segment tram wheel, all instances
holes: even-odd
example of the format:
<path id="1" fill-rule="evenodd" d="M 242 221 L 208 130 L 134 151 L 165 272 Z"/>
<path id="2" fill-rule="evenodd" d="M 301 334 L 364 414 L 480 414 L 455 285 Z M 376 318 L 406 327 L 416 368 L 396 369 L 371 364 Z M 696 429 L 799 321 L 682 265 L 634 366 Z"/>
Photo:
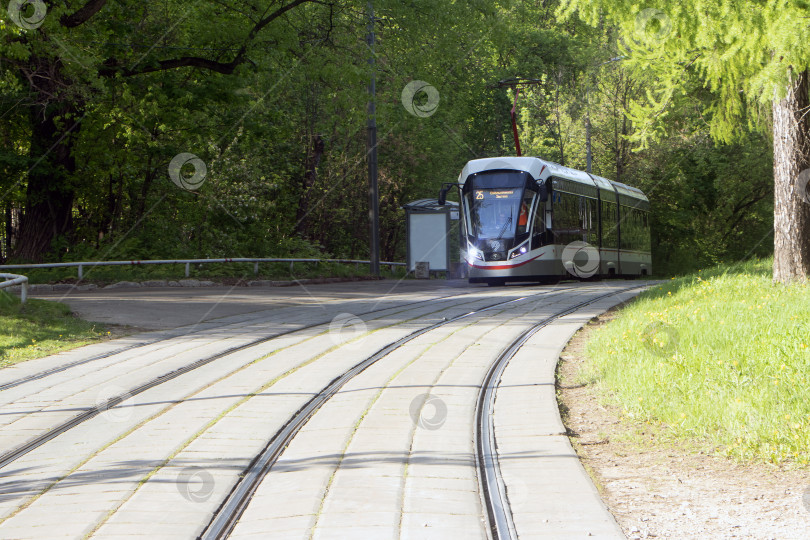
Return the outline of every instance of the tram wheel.
<path id="1" fill-rule="evenodd" d="M 505 279 L 499 279 L 495 278 L 497 279 L 488 279 L 487 281 L 487 285 L 491 287 L 496 286 L 504 286 L 506 282 Z"/>

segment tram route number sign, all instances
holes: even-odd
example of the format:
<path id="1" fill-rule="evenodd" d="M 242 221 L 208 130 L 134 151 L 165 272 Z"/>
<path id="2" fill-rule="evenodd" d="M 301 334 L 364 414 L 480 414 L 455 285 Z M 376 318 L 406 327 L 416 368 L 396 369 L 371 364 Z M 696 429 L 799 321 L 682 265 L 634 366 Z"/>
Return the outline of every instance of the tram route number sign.
<path id="1" fill-rule="evenodd" d="M 492 190 L 488 191 L 480 190 L 475 191 L 475 200 L 484 200 L 486 197 L 498 199 L 506 199 L 510 198 L 514 195 L 515 191 L 513 190 L 502 190 L 496 191 Z"/>

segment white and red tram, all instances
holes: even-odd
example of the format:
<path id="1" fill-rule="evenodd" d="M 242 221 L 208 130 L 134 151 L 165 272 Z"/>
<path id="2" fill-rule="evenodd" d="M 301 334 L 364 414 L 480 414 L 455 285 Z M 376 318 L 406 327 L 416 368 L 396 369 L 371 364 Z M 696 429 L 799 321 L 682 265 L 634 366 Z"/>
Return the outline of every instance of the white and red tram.
<path id="1" fill-rule="evenodd" d="M 454 186 L 459 187 L 461 196 L 462 259 L 467 261 L 470 283 L 502 284 L 508 281 L 555 281 L 567 278 L 630 277 L 651 275 L 649 200 L 639 189 L 534 157 L 502 157 L 472 160 L 465 165 L 456 184 L 447 184 L 440 194 L 440 204 L 444 202 L 448 190 Z"/>

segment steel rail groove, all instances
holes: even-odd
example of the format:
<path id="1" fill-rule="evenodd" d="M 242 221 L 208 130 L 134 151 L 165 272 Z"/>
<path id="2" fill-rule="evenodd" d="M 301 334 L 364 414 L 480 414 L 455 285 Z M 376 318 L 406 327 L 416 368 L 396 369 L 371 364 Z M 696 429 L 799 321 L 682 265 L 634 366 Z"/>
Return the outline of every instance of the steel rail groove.
<path id="1" fill-rule="evenodd" d="M 495 540 L 517 540 L 518 536 L 515 527 L 506 492 L 506 487 L 502 478 L 496 447 L 493 412 L 496 392 L 501 377 L 508 363 L 526 342 L 536 333 L 556 320 L 602 299 L 646 286 L 634 286 L 604 294 L 577 304 L 548 317 L 537 323 L 523 333 L 508 346 L 492 364 L 483 381 L 477 400 L 475 418 L 475 455 L 478 471 L 479 489 L 486 517 L 489 523 L 489 533 Z"/>
<path id="2" fill-rule="evenodd" d="M 349 381 L 373 364 L 405 344 L 422 335 L 450 323 L 515 302 L 568 289 L 561 288 L 490 305 L 420 329 L 386 346 L 334 379 L 295 413 L 290 419 L 273 437 L 265 448 L 251 463 L 243 475 L 198 538 L 204 540 L 210 540 L 227 538 L 244 512 L 259 485 L 284 450 L 299 431 L 320 408 Z"/>
<path id="3" fill-rule="evenodd" d="M 224 323 L 200 330 L 186 333 L 180 332 L 173 332 L 166 336 L 159 337 L 145 342 L 119 348 L 109 352 L 96 355 L 49 369 L 8 382 L 0 384 L 0 392 L 23 384 L 41 379 L 51 375 L 63 372 L 69 369 L 139 348 L 175 338 L 227 327 L 242 323 Z M 269 338 L 263 338 L 264 340 L 281 337 L 293 332 L 310 329 L 330 322 L 324 321 L 319 323 L 305 326 L 292 330 L 274 334 Z M 416 305 L 421 303 L 463 296 L 466 293 L 462 293 L 404 304 L 407 306 Z M 359 317 L 401 306 L 393 306 L 356 314 Z M 248 323 L 262 319 L 260 316 L 240 322 Z M 260 344 L 262 341 L 256 341 L 248 345 Z M 192 326 L 203 325 L 204 321 Z"/>
<path id="4" fill-rule="evenodd" d="M 80 366 L 91 362 L 108 358 L 126 352 L 143 347 L 146 347 L 164 341 L 168 341 L 177 337 L 194 335 L 213 330 L 224 328 L 232 324 L 235 325 L 240 323 L 225 323 L 200 330 L 192 331 L 185 333 L 179 332 L 164 336 L 159 337 L 143 342 L 121 347 L 105 353 L 101 353 L 87 358 L 71 362 L 11 381 L 6 383 L 0 384 L 0 392 L 59 373 L 63 372 L 74 367 Z M 249 323 L 259 319 L 258 317 L 254 319 L 249 319 L 242 322 Z"/>
<path id="5" fill-rule="evenodd" d="M 4 468 L 21 457 L 71 429 L 96 416 L 145 391 L 183 375 L 221 358 L 287 335 L 311 329 L 328 323 L 323 322 L 278 333 L 255 340 L 203 358 L 170 372 L 159 376 L 145 383 L 86 410 L 80 414 L 46 432 L 26 443 L 5 453 L 0 455 L 0 469 Z M 407 304 L 407 307 L 420 303 L 435 301 L 435 298 Z M 393 308 L 389 307 L 363 313 L 359 315 L 365 315 Z M 454 298 L 465 295 L 460 294 L 443 298 Z M 545 291 L 536 295 L 545 294 L 553 291 Z M 513 301 L 527 298 L 523 297 Z M 557 291 L 565 289 L 553 289 Z"/>

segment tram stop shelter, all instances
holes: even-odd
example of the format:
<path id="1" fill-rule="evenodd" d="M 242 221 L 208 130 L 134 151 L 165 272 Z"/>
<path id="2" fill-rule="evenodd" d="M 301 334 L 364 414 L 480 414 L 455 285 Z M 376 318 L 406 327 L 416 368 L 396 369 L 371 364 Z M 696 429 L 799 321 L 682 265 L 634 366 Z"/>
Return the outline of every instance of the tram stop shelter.
<path id="1" fill-rule="evenodd" d="M 403 205 L 406 215 L 407 247 L 407 267 L 409 271 L 415 271 L 417 262 L 428 262 L 430 272 L 448 272 L 448 278 L 452 271 L 458 265 L 451 262 L 451 254 L 453 250 L 458 251 L 458 235 L 459 203 L 447 200 L 445 205 L 441 206 L 436 199 L 421 199 Z"/>

